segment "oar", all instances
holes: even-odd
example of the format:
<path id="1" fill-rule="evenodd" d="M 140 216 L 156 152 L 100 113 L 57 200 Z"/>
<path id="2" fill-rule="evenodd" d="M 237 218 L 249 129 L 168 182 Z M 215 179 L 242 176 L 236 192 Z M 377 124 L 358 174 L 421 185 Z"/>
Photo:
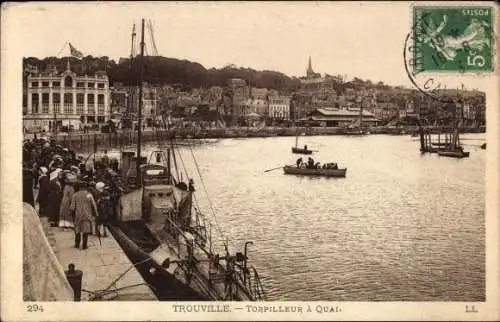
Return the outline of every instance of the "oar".
<path id="1" fill-rule="evenodd" d="M 280 166 L 278 167 L 266 170 L 263 172 L 267 172 L 283 168 L 285 166 Z M 290 166 L 292 165 L 287 165 Z"/>

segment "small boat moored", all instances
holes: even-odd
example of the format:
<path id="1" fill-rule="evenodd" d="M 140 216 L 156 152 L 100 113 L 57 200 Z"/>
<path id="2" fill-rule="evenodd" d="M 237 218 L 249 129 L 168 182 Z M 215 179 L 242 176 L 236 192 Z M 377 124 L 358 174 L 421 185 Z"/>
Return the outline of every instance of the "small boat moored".
<path id="1" fill-rule="evenodd" d="M 297 154 L 305 154 L 307 155 L 312 154 L 313 151 L 306 148 L 304 148 L 292 147 L 292 153 Z"/>
<path id="2" fill-rule="evenodd" d="M 439 156 L 450 157 L 456 158 L 460 158 L 469 157 L 470 153 L 471 152 L 465 152 L 459 149 L 455 150 L 441 150 L 437 152 Z"/>
<path id="3" fill-rule="evenodd" d="M 313 176 L 336 177 L 345 177 L 346 175 L 347 168 L 340 169 L 324 168 L 304 168 L 293 166 L 284 166 L 283 169 L 285 174 L 304 175 L 309 176 Z"/>

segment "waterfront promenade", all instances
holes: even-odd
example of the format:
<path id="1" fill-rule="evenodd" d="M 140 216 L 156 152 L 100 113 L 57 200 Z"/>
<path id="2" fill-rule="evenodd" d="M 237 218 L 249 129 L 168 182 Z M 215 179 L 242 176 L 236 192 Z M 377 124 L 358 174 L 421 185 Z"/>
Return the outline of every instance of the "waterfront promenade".
<path id="1" fill-rule="evenodd" d="M 53 236 L 55 254 L 62 266 L 67 270 L 68 264 L 73 263 L 76 269 L 83 271 L 82 288 L 82 301 L 95 300 L 120 300 L 124 301 L 133 300 L 156 300 L 155 295 L 145 282 L 108 230 L 108 237 L 101 237 L 101 241 L 94 235 L 89 235 L 88 245 L 88 249 L 84 250 L 78 249 L 74 247 L 74 234 L 73 230 L 56 227 L 51 227 L 50 229 Z"/>
<path id="2" fill-rule="evenodd" d="M 25 205 L 24 213 L 25 229 L 31 229 L 25 232 L 25 243 L 29 240 L 30 248 L 25 244 L 25 250 L 32 249 L 30 259 L 41 252 L 36 250 L 36 244 L 47 244 L 42 264 L 32 263 L 38 267 L 37 270 L 34 266 L 30 269 L 35 272 L 41 269 L 46 270 L 51 269 L 52 276 L 38 272 L 43 277 L 25 280 L 25 295 L 31 300 L 73 300 L 73 293 L 68 294 L 69 285 L 65 281 L 63 270 L 68 270 L 68 264 L 75 264 L 75 269 L 83 271 L 81 301 L 90 301 L 94 300 L 103 301 L 109 300 L 120 301 L 136 300 L 153 301 L 158 299 L 128 258 L 112 235 L 107 230 L 107 236 L 100 239 L 94 235 L 88 235 L 88 249 L 84 250 L 74 247 L 74 230 L 57 227 L 51 227 L 46 217 L 37 217 L 38 204 L 35 209 Z M 42 284 L 49 285 L 49 290 L 40 288 Z M 25 264 L 27 269 L 31 268 L 29 261 Z M 53 263 L 49 264 L 48 260 L 52 255 Z"/>

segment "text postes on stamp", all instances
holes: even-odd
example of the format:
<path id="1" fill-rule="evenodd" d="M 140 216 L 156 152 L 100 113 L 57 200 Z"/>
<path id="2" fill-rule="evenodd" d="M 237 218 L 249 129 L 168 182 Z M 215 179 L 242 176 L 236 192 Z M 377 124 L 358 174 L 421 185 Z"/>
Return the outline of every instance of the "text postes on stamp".
<path id="1" fill-rule="evenodd" d="M 493 29 L 492 7 L 465 6 L 461 7 L 450 7 L 416 6 L 413 10 L 413 46 L 414 50 L 413 73 L 433 71 L 462 72 L 493 72 L 493 52 L 494 48 L 493 41 L 494 34 Z"/>

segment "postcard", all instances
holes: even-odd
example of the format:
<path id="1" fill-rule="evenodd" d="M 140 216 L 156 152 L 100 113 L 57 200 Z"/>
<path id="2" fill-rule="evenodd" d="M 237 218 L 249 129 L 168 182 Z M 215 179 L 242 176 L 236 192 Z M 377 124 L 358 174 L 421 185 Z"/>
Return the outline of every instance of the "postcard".
<path id="1" fill-rule="evenodd" d="M 50 2 L 2 3 L 1 68 L 1 319 L 7 321 L 139 321 L 417 320 L 499 321 L 499 122 L 499 5 L 491 2 L 103 2 Z"/>

